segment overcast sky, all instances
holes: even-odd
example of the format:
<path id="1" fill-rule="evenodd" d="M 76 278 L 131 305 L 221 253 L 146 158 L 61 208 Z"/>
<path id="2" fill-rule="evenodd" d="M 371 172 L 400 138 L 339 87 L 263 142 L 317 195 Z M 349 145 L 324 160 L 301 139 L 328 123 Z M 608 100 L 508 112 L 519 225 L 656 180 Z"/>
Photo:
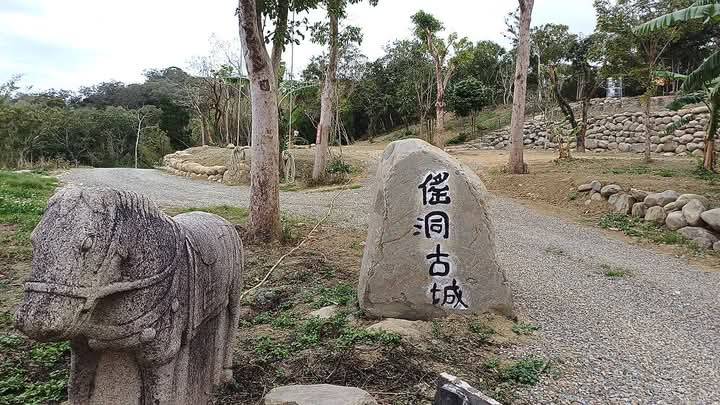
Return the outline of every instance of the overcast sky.
<path id="1" fill-rule="evenodd" d="M 0 83 L 14 74 L 23 74 L 22 86 L 33 85 L 35 90 L 50 88 L 74 89 L 112 79 L 127 82 L 141 81 L 143 69 L 172 66 L 187 67 L 191 57 L 208 54 L 210 37 L 237 42 L 237 21 L 234 15 L 237 0 L 125 0 L 120 2 L 103 0 L 0 0 Z M 351 7 L 345 23 L 362 27 L 365 37 L 362 47 L 365 54 L 371 59 L 381 56 L 383 47 L 394 39 L 410 37 L 410 16 L 419 9 L 431 12 L 444 22 L 448 32 L 456 32 L 473 40 L 493 40 L 507 45 L 501 34 L 504 29 L 504 16 L 518 6 L 516 0 L 380 0 L 380 6 L 372 8 L 365 3 Z M 576 33 L 592 33 L 596 19 L 591 0 L 536 0 L 533 26 L 551 22 L 566 24 Z M 310 56 L 321 51 L 311 43 L 303 43 L 295 52 L 296 70 L 300 71 Z M 323 17 L 321 11 L 308 16 L 312 21 Z"/>

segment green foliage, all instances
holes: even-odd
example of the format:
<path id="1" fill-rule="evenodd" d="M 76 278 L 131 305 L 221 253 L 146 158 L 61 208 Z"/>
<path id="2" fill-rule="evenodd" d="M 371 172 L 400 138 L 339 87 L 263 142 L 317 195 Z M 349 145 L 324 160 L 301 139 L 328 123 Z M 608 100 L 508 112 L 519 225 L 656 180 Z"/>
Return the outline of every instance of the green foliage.
<path id="1" fill-rule="evenodd" d="M 602 217 L 599 223 L 600 227 L 607 229 L 622 231 L 625 235 L 636 237 L 660 244 L 685 246 L 694 250 L 696 246 L 694 243 L 688 240 L 678 233 L 656 225 L 646 222 L 639 218 L 635 218 L 620 214 L 611 213 Z"/>
<path id="2" fill-rule="evenodd" d="M 519 360 L 508 366 L 500 368 L 500 376 L 502 380 L 527 385 L 534 385 L 538 383 L 541 375 L 546 369 L 548 365 L 545 360 L 535 357 L 529 357 Z"/>
<path id="3" fill-rule="evenodd" d="M 456 136 L 447 141 L 447 145 L 460 145 L 468 141 L 469 139 L 469 134 L 465 132 L 461 132 Z"/>
<path id="4" fill-rule="evenodd" d="M 428 35 L 432 36 L 444 29 L 444 25 L 435 17 L 431 14 L 421 10 L 414 14 L 411 18 L 415 28 L 415 34 L 426 43 Z"/>
<path id="5" fill-rule="evenodd" d="M 3 351 L 3 360 L 0 364 L 0 404 L 13 405 L 59 403 L 66 398 L 66 387 L 68 376 L 67 368 L 70 348 L 68 342 L 44 344 L 33 344 L 21 337 L 12 335 L 0 335 L 0 345 Z"/>
<path id="6" fill-rule="evenodd" d="M 356 298 L 356 292 L 352 286 L 344 283 L 341 283 L 332 288 L 322 287 L 313 294 L 314 300 L 312 304 L 314 308 L 320 308 L 331 305 L 346 306 L 353 302 Z"/>
<path id="7" fill-rule="evenodd" d="M 353 173 L 353 168 L 350 164 L 345 162 L 342 158 L 338 157 L 334 157 L 328 164 L 326 169 L 327 173 L 337 175 L 349 175 Z"/>
<path id="8" fill-rule="evenodd" d="M 494 101 L 494 91 L 490 88 L 486 86 L 478 80 L 473 78 L 468 78 L 454 84 L 451 88 L 448 95 L 447 101 L 449 109 L 458 115 L 465 117 L 480 110 Z"/>
<path id="9" fill-rule="evenodd" d="M 476 335 L 481 340 L 479 341 L 485 342 L 489 340 L 495 332 L 492 328 L 483 322 L 475 320 L 468 324 L 468 330 Z"/>
<path id="10" fill-rule="evenodd" d="M 518 322 L 513 325 L 512 330 L 515 334 L 520 335 L 530 335 L 539 330 L 539 327 L 530 323 L 524 322 Z"/>
<path id="11" fill-rule="evenodd" d="M 603 270 L 603 274 L 607 277 L 613 279 L 617 279 L 626 277 L 630 275 L 631 273 L 629 270 L 621 268 L 611 266 L 607 264 L 602 264 L 601 267 Z"/>

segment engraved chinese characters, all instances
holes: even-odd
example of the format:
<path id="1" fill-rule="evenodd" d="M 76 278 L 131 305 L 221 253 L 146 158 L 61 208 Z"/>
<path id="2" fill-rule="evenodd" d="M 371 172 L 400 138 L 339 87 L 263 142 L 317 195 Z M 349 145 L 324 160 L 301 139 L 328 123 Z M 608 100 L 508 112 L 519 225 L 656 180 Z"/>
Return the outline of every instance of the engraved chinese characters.
<path id="1" fill-rule="evenodd" d="M 446 316 L 452 313 L 475 313 L 494 312 L 510 315 L 512 307 L 511 293 L 496 260 L 493 229 L 486 208 L 484 187 L 478 177 L 441 150 L 419 140 L 405 140 L 392 143 L 387 148 L 377 170 L 376 195 L 370 218 L 369 228 L 358 292 L 360 305 L 369 315 L 415 320 Z"/>
<path id="2" fill-rule="evenodd" d="M 452 265 L 449 253 L 443 252 L 442 243 L 437 243 L 434 251 L 425 256 L 430 263 L 429 274 L 433 278 L 430 290 L 433 305 L 450 306 L 455 309 L 468 309 L 467 302 L 463 301 L 462 287 L 458 285 L 457 280 L 451 277 Z M 425 176 L 423 182 L 417 187 L 421 190 L 423 207 L 434 206 L 443 207 L 451 204 L 450 192 L 448 183 L 449 173 L 445 171 L 436 173 L 430 173 Z M 414 225 L 418 229 L 424 229 L 424 235 L 426 239 L 433 239 L 436 235 L 444 239 L 449 239 L 451 225 L 448 213 L 441 210 L 428 212 L 423 218 L 417 218 L 423 225 Z M 415 236 L 420 236 L 421 232 L 414 232 Z"/>

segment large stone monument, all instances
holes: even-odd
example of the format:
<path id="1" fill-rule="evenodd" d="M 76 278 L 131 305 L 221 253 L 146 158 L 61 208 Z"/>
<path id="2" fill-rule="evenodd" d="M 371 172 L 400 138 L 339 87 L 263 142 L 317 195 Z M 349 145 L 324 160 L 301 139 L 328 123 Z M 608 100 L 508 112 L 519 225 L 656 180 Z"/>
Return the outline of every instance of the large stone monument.
<path id="1" fill-rule="evenodd" d="M 136 194 L 108 189 L 85 189 L 70 187 L 62 190 L 51 199 L 46 213 L 32 235 L 33 249 L 32 272 L 25 286 L 25 297 L 16 314 L 17 328 L 32 338 L 41 341 L 71 340 L 72 354 L 68 401 L 73 404 L 208 404 L 214 384 L 232 380 L 232 352 L 238 322 L 239 294 L 242 287 L 242 243 L 232 224 L 214 215 L 203 213 L 189 213 L 170 218 L 146 199 Z"/>
<path id="2" fill-rule="evenodd" d="M 492 312 L 507 315 L 512 313 L 512 297 L 504 274 L 496 260 L 494 231 L 487 210 L 486 189 L 477 176 L 443 151 L 421 140 L 411 139 L 391 143 L 384 152 L 377 171 L 376 188 L 360 277 L 358 294 L 360 306 L 370 315 L 382 317 L 424 320 L 456 313 L 467 314 Z"/>

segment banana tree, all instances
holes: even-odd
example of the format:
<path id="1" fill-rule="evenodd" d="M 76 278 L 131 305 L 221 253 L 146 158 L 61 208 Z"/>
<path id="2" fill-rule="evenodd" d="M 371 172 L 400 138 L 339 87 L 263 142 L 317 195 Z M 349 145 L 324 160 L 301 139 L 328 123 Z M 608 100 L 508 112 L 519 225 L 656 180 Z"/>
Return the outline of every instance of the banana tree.
<path id="1" fill-rule="evenodd" d="M 706 170 L 715 171 L 716 167 L 715 138 L 720 122 L 720 49 L 704 61 L 698 68 L 686 77 L 680 91 L 682 95 L 673 103 L 673 107 L 678 108 L 684 105 L 701 102 L 707 105 L 710 112 L 704 143 L 704 156 L 703 165 Z M 646 33 L 669 28 L 695 20 L 702 19 L 707 24 L 720 24 L 720 0 L 699 0 L 689 7 L 662 16 L 647 22 L 635 28 L 637 33 Z"/>

